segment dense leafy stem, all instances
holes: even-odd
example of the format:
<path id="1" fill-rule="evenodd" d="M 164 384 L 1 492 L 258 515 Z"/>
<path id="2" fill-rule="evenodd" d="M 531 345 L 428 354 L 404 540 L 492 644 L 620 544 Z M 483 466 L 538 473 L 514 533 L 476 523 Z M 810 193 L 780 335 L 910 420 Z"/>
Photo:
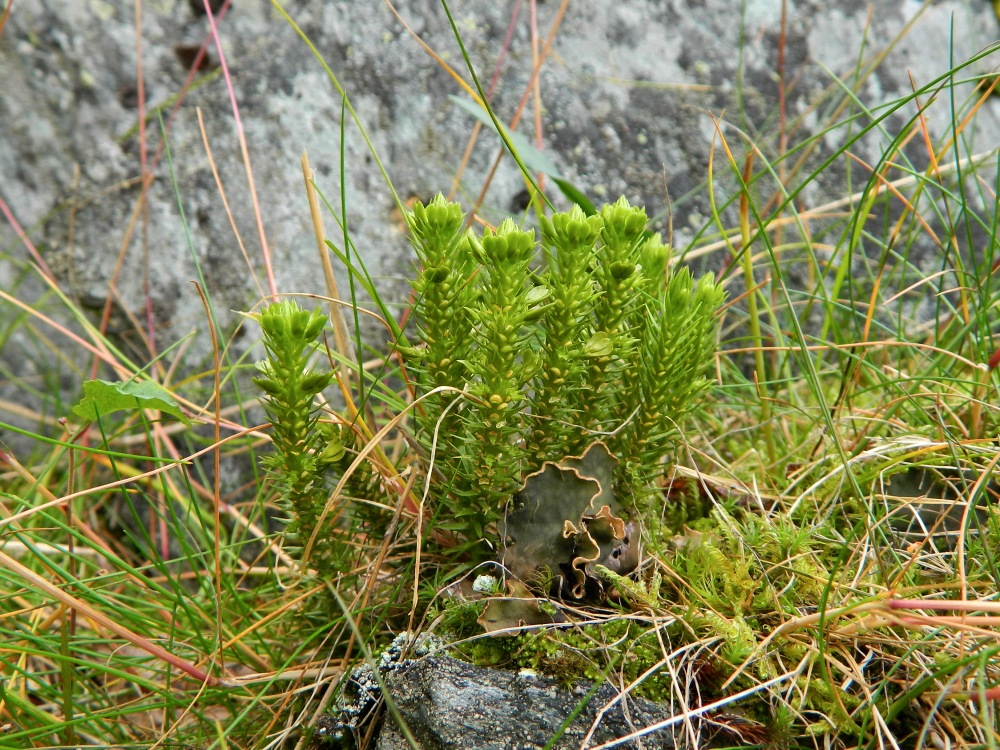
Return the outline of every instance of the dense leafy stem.
<path id="1" fill-rule="evenodd" d="M 316 398 L 332 381 L 333 373 L 313 371 L 309 363 L 314 344 L 324 328 L 326 319 L 319 309 L 304 311 L 292 299 L 270 304 L 258 317 L 268 358 L 256 364 L 260 375 L 252 380 L 266 393 L 261 400 L 272 424 L 272 438 L 275 450 L 264 462 L 279 489 L 278 498 L 291 515 L 285 531 L 286 549 L 294 551 L 313 533 L 323 513 L 328 492 L 326 481 L 329 470 L 344 456 L 344 446 L 338 429 L 326 422 L 320 422 Z M 319 541 L 310 561 L 321 573 L 336 570 L 339 550 L 332 534 L 318 534 Z M 328 515 L 327 524 L 334 520 Z"/>
<path id="2" fill-rule="evenodd" d="M 593 347 L 580 346 L 580 342 L 589 341 L 592 331 L 592 310 L 596 292 L 593 275 L 595 246 L 603 224 L 599 216 L 588 217 L 575 205 L 569 212 L 541 218 L 542 234 L 549 248 L 549 265 L 543 280 L 549 292 L 545 314 L 540 323 L 542 333 L 541 364 L 531 401 L 533 429 L 528 440 L 528 449 L 534 465 L 561 458 L 568 452 L 583 452 L 583 432 L 579 426 L 581 414 L 577 399 L 586 389 L 586 359 Z"/>
<path id="3" fill-rule="evenodd" d="M 646 233 L 647 217 L 643 209 L 631 206 L 623 196 L 613 204 L 604 206 L 600 213 L 603 222 L 600 241 L 597 248 L 595 274 L 599 290 L 594 303 L 594 330 L 605 343 L 604 350 L 591 359 L 589 378 L 590 392 L 579 393 L 576 399 L 580 408 L 585 409 L 589 417 L 588 426 L 597 430 L 612 430 L 619 426 L 611 423 L 616 413 L 627 364 L 633 357 L 637 341 L 629 324 L 635 319 L 632 314 L 641 303 L 640 291 L 644 277 L 641 272 L 640 256 Z"/>
<path id="4" fill-rule="evenodd" d="M 524 449 L 517 440 L 523 429 L 522 405 L 525 400 L 525 387 L 537 368 L 537 358 L 531 351 L 530 335 L 524 330 L 533 304 L 528 274 L 535 250 L 535 233 L 522 231 L 508 218 L 494 231 L 487 229 L 480 242 L 475 242 L 475 251 L 482 268 L 479 300 L 473 311 L 475 348 L 467 362 L 473 381 L 469 390 L 477 398 L 468 405 L 463 450 L 464 465 L 473 481 L 466 503 L 454 512 L 469 519 L 473 530 L 481 535 L 487 524 L 497 521 L 507 501 L 520 484 Z"/>
<path id="5" fill-rule="evenodd" d="M 471 313 L 476 294 L 474 279 L 477 265 L 470 236 L 463 230 L 464 216 L 458 204 L 448 202 L 439 194 L 426 206 L 418 202 L 407 216 L 412 242 L 421 266 L 412 286 L 416 295 L 416 306 L 419 311 L 418 334 L 425 347 L 410 350 L 410 366 L 416 376 L 419 397 L 436 387 L 445 385 L 461 391 L 469 377 L 467 360 L 471 351 L 473 320 Z M 445 473 L 456 474 L 455 461 L 459 453 L 460 420 L 457 405 L 446 412 L 446 408 L 456 397 L 455 392 L 444 392 L 427 397 L 417 412 L 417 428 L 419 437 L 430 446 L 436 431 L 440 446 L 438 467 Z"/>
<path id="6" fill-rule="evenodd" d="M 659 469 L 660 459 L 670 452 L 676 440 L 680 421 L 696 407 L 709 382 L 705 376 L 713 358 L 716 326 L 714 313 L 724 300 L 724 291 L 707 275 L 695 284 L 688 269 L 682 268 L 672 274 L 663 292 L 649 302 L 638 350 L 632 389 L 626 392 L 625 405 L 633 415 L 614 444 L 622 461 L 623 478 L 635 494 L 635 502 L 640 506 L 647 505 L 648 490 Z M 656 508 L 640 507 L 653 512 Z"/>
<path id="7" fill-rule="evenodd" d="M 440 419 L 436 458 L 439 485 L 450 499 L 439 526 L 471 543 L 496 536 L 496 525 L 525 476 L 546 462 L 581 453 L 602 432 L 620 461 L 615 484 L 637 515 L 656 510 L 649 503 L 661 461 L 672 452 L 677 440 L 679 421 L 692 411 L 708 384 L 705 375 L 712 360 L 716 336 L 715 312 L 723 300 L 723 292 L 709 276 L 695 284 L 688 270 L 669 270 L 670 248 L 646 229 L 647 215 L 623 198 L 589 217 L 578 207 L 540 220 L 546 262 L 534 277 L 531 269 L 536 253 L 535 233 L 522 231 L 509 219 L 480 238 L 461 233 L 461 209 L 437 197 L 426 207 L 417 204 L 409 220 L 422 268 L 414 284 L 421 349 L 415 350 L 420 393 L 442 384 L 464 389 L 471 397 L 455 404 L 444 417 L 441 408 L 455 399 L 425 403 L 425 413 L 416 420 L 424 442 Z"/>

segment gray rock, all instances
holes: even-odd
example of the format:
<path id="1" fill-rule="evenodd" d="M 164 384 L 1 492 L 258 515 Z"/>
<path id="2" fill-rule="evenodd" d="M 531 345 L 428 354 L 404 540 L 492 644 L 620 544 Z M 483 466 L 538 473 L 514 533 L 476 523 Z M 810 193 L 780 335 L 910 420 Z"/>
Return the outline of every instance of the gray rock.
<path id="1" fill-rule="evenodd" d="M 173 168 L 158 153 L 163 137 L 157 116 L 149 117 L 146 137 L 152 181 L 147 212 L 131 223 L 139 196 L 138 79 L 135 8 L 133 2 L 18 0 L 0 42 L 0 192 L 69 297 L 96 321 L 111 286 L 116 289 L 115 341 L 140 364 L 188 335 L 181 372 L 203 367 L 211 349 L 205 313 L 191 280 L 203 278 L 222 329 L 228 333 L 265 293 L 262 253 L 228 93 L 222 76 L 206 69 L 173 114 L 192 53 L 206 39 L 208 20 L 186 0 L 142 3 L 142 66 L 147 112 L 162 111 Z M 711 115 L 724 117 L 723 132 L 738 153 L 744 148 L 738 127 L 773 159 L 779 130 L 777 67 L 781 2 L 718 0 L 573 0 L 540 74 L 544 150 L 566 178 L 597 202 L 623 195 L 648 207 L 655 229 L 667 226 L 666 195 L 671 195 L 675 245 L 684 252 L 706 231 L 713 233 L 705 179 L 715 131 Z M 323 292 L 298 156 L 307 149 L 321 189 L 338 212 L 343 190 L 352 240 L 385 300 L 401 306 L 413 260 L 394 201 L 353 121 L 346 123 L 345 182 L 339 183 L 341 99 L 309 49 L 267 2 L 236 2 L 219 25 L 246 136 L 279 291 Z M 786 113 L 791 147 L 859 108 L 834 111 L 851 100 L 834 76 L 852 77 L 862 60 L 886 51 L 886 59 L 857 85 L 859 101 L 872 109 L 934 79 L 996 38 L 998 27 L 989 3 L 978 0 L 839 2 L 801 0 L 788 4 L 785 51 Z M 449 190 L 475 119 L 448 98 L 465 93 L 405 32 L 383 2 L 283 3 L 343 84 L 400 197 L 426 199 Z M 63 363 L 24 326 L 0 333 L 4 377 L 63 391 L 44 408 L 57 418 L 76 397 L 87 353 L 75 344 L 60 351 Z M 486 87 L 499 63 L 514 5 L 490 0 L 450 3 L 469 55 Z M 0 221 L 0 286 L 79 333 L 83 329 L 28 268 L 29 254 L 7 221 Z M 491 99 L 499 116 L 509 122 L 531 76 L 532 58 L 527 7 L 523 5 Z M 399 0 L 395 6 L 426 43 L 469 79 L 439 0 Z M 508 157 L 492 179 L 481 213 L 490 222 L 519 209 L 524 182 Z M 500 143 L 494 134 L 482 134 L 457 192 L 468 207 L 483 185 Z M 845 194 L 847 159 L 842 157 L 801 193 L 800 204 L 810 208 Z M 911 105 L 853 144 L 852 153 L 872 164 L 916 108 Z M 997 98 L 982 107 L 975 129 L 963 132 L 963 150 L 984 151 L 1000 142 Z M 197 116 L 198 107 L 249 262 L 244 261 L 209 167 Z M 799 179 L 867 122 L 863 118 L 825 134 Z M 924 111 L 930 137 L 939 141 L 950 133 L 948 95 Z M 716 185 L 720 200 L 733 186 L 722 151 L 716 151 Z M 538 33 L 547 35 L 561 3 L 538 3 Z M 365 337 L 378 347 L 387 341 L 385 329 L 362 317 Z M 256 330 L 230 344 L 233 361 L 257 342 Z M 729 260 L 722 246 L 698 262 L 716 269 Z M 918 137 L 905 149 L 919 169 L 927 162 Z M 26 390 L 3 393 L 0 398 L 37 409 Z M 130 314 L 155 333 L 152 347 L 136 335 Z M 991 55 L 958 76 L 987 73 L 997 64 Z M 519 130 L 534 139 L 530 102 Z M 972 94 L 972 82 L 955 86 L 956 102 Z M 326 217 L 328 236 L 343 245 L 336 222 Z M 220 55 L 209 45 L 210 63 L 217 66 Z M 66 339 L 45 327 L 60 347 Z"/>
<path id="2" fill-rule="evenodd" d="M 474 748 L 478 750 L 531 750 L 544 748 L 593 686 L 582 681 L 572 690 L 562 689 L 554 679 L 472 666 L 449 657 L 431 656 L 405 665 L 385 675 L 386 684 L 404 721 L 423 750 L 442 750 Z M 671 716 L 664 707 L 643 699 L 626 698 L 603 715 L 588 744 L 592 747 L 623 737 Z M 616 698 L 617 692 L 609 685 L 604 683 L 552 747 L 561 750 L 578 749 L 603 708 Z M 380 750 L 409 750 L 410 746 L 388 711 L 376 747 Z M 619 746 L 623 748 L 675 748 L 671 730 L 661 730 L 642 738 L 641 745 L 632 740 Z"/>

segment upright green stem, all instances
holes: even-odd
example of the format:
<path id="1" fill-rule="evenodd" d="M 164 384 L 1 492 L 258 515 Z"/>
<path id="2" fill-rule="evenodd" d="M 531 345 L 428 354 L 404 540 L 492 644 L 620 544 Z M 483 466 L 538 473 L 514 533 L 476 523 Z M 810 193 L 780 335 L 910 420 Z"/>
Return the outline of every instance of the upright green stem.
<path id="1" fill-rule="evenodd" d="M 309 359 L 316 340 L 324 329 L 326 318 L 318 308 L 311 311 L 303 310 L 292 300 L 284 300 L 265 307 L 257 317 L 261 327 L 267 358 L 257 363 L 259 375 L 252 380 L 263 392 L 261 402 L 272 423 L 272 437 L 275 453 L 266 457 L 264 464 L 273 477 L 279 490 L 279 500 L 292 515 L 285 529 L 286 549 L 301 551 L 302 542 L 313 534 L 323 515 L 327 497 L 325 482 L 328 472 L 344 456 L 344 446 L 338 429 L 320 421 L 316 398 L 332 381 L 333 373 L 312 370 Z M 322 575 L 331 575 L 342 564 L 338 554 L 344 549 L 331 529 L 320 537 L 322 541 L 313 552 L 313 564 Z"/>
<path id="2" fill-rule="evenodd" d="M 605 345 L 592 357 L 589 375 L 592 392 L 582 394 L 580 407 L 589 417 L 589 427 L 600 430 L 619 427 L 613 421 L 626 386 L 624 380 L 627 368 L 635 355 L 637 340 L 629 324 L 633 320 L 631 314 L 641 304 L 639 295 L 643 280 L 640 265 L 640 256 L 645 237 L 647 218 L 644 208 L 632 207 L 623 196 L 613 204 L 604 206 L 600 213 L 603 224 L 600 241 L 596 253 L 595 277 L 599 293 L 594 302 L 594 332 Z"/>
<path id="3" fill-rule="evenodd" d="M 666 286 L 645 308 L 647 323 L 640 338 L 638 363 L 628 380 L 631 394 L 625 405 L 634 413 L 612 445 L 621 462 L 619 488 L 627 487 L 640 514 L 657 513 L 657 504 L 651 500 L 657 495 L 655 480 L 662 468 L 660 460 L 674 451 L 679 431 L 679 422 L 696 406 L 711 383 L 705 376 L 711 365 L 716 345 L 716 323 L 713 314 L 723 301 L 726 294 L 710 275 L 695 283 L 688 269 L 682 268 L 672 273 Z"/>
<path id="4" fill-rule="evenodd" d="M 494 231 L 487 230 L 476 246 L 476 254 L 482 266 L 480 296 L 472 312 L 477 325 L 473 335 L 476 346 L 469 356 L 468 367 L 474 381 L 469 388 L 478 401 L 471 403 L 465 418 L 463 456 L 472 485 L 462 506 L 454 512 L 466 525 L 468 537 L 482 536 L 488 526 L 499 519 L 506 504 L 520 484 L 525 450 L 518 439 L 523 429 L 523 405 L 526 398 L 525 387 L 537 369 L 537 358 L 530 350 L 531 338 L 525 329 L 531 307 L 529 271 L 535 248 L 534 231 L 523 232 L 508 218 Z"/>
<path id="5" fill-rule="evenodd" d="M 471 309 L 474 303 L 473 280 L 476 269 L 470 243 L 463 230 L 464 216 L 459 204 L 448 202 L 439 194 L 426 206 L 418 202 L 407 216 L 412 243 L 422 267 L 412 285 L 417 297 L 414 305 L 419 336 L 426 346 L 422 349 L 409 351 L 411 366 L 417 377 L 417 396 L 423 396 L 435 387 L 448 386 L 461 390 L 469 377 L 466 362 L 470 355 L 473 325 Z M 459 450 L 457 437 L 461 430 L 460 410 L 454 407 L 444 418 L 445 409 L 456 396 L 452 393 L 425 398 L 416 418 L 418 436 L 429 450 L 434 432 L 438 431 L 438 468 L 446 473 L 454 473 Z"/>
<path id="6" fill-rule="evenodd" d="M 591 335 L 595 287 L 592 268 L 595 255 L 595 246 L 602 227 L 602 219 L 598 216 L 586 217 L 580 208 L 575 205 L 571 211 L 540 218 L 543 234 L 551 251 L 548 268 L 544 278 L 549 294 L 545 316 L 542 320 L 541 366 L 533 389 L 532 409 L 533 429 L 527 440 L 527 447 L 535 469 L 546 460 L 557 460 L 571 453 L 582 453 L 586 435 L 580 426 L 582 412 L 574 406 L 581 393 L 586 391 L 586 361 L 589 351 L 585 343 Z"/>
<path id="7" fill-rule="evenodd" d="M 598 433 L 619 461 L 612 489 L 639 514 L 660 514 L 656 481 L 662 472 L 662 461 L 677 448 L 681 420 L 695 408 L 712 382 L 706 377 L 716 348 L 717 324 L 714 314 L 726 295 L 711 276 L 695 282 L 689 271 L 669 269 L 670 248 L 646 229 L 647 213 L 622 198 L 589 218 L 578 208 L 539 219 L 547 253 L 547 266 L 537 274 L 532 271 L 537 239 L 509 220 L 479 237 L 462 231 L 461 208 L 438 197 L 427 206 L 417 205 L 408 217 L 413 243 L 423 267 L 412 284 L 417 296 L 417 332 L 424 346 L 406 351 L 418 376 L 418 394 L 448 384 L 470 395 L 443 418 L 444 400 L 425 399 L 426 414 L 417 417 L 418 434 L 424 437 L 439 420 L 441 427 L 435 458 L 447 503 L 435 519 L 435 530 L 454 536 L 456 553 L 474 552 L 484 538 L 496 547 L 498 524 L 527 475 L 546 461 L 582 454 Z"/>

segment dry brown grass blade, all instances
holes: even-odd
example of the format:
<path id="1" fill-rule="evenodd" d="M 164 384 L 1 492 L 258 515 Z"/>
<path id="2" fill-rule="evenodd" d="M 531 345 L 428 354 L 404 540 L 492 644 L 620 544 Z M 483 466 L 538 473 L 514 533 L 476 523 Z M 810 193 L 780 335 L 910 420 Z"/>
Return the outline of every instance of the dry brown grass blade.
<path id="1" fill-rule="evenodd" d="M 358 633 L 371 595 L 378 580 L 378 576 L 384 563 L 392 541 L 397 531 L 402 513 L 409 495 L 412 491 L 417 477 L 417 473 L 412 473 L 408 479 L 406 485 L 400 494 L 395 507 L 393 516 L 383 538 L 378 555 L 370 567 L 370 571 L 359 601 L 357 596 L 350 606 L 349 611 L 358 613 L 354 616 L 354 623 L 345 650 L 343 658 L 345 662 L 350 660 Z M 345 612 L 345 616 L 351 617 L 350 612 Z M 415 565 L 417 572 L 420 565 Z"/>
<path id="2" fill-rule="evenodd" d="M 207 159 L 217 187 L 218 193 L 238 246 L 259 294 L 262 299 L 266 295 L 258 279 L 236 223 L 229 204 L 226 192 L 216 165 L 205 126 L 201 107 L 196 107 L 196 113 Z"/>
<path id="3" fill-rule="evenodd" d="M 385 0 L 386 4 L 396 18 L 403 26 L 410 35 L 435 61 L 476 103 L 482 107 L 483 103 L 478 94 L 458 73 L 423 41 L 412 29 L 406 22 L 395 8 L 390 0 Z"/>
<path id="4" fill-rule="evenodd" d="M 548 56 L 569 4 L 569 0 L 562 0 L 556 14 L 551 28 L 541 51 L 533 56 L 532 72 L 512 119 L 507 128 L 511 131 L 515 130 L 521 119 L 525 106 L 535 90 L 541 68 Z M 389 8 L 410 35 L 463 89 L 478 105 L 485 108 L 485 104 L 474 89 L 468 85 L 454 69 L 450 66 L 419 37 L 405 21 L 389 0 L 384 0 Z M 469 214 L 471 223 L 483 200 L 504 152 L 501 146 L 480 192 Z M 466 156 L 471 155 L 472 146 L 481 129 L 476 127 L 466 147 Z M 460 171 L 455 181 L 461 178 Z"/>
<path id="5" fill-rule="evenodd" d="M 54 279 L 54 275 L 35 245 L 27 235 L 3 198 L 0 195 L 0 213 L 2 213 L 18 237 L 24 245 L 44 279 L 51 283 Z M 10 7 L 8 4 L 8 12 Z"/>
<path id="6" fill-rule="evenodd" d="M 449 201 L 453 200 L 459 189 L 462 177 L 466 170 L 483 127 L 483 123 L 477 120 L 474 124 L 467 141 L 465 149 L 460 159 L 451 183 L 447 197 Z M 511 41 L 512 35 L 522 4 L 522 0 L 516 0 L 511 13 L 511 19 L 508 26 L 507 35 L 500 50 L 494 70 L 494 75 L 486 92 L 487 100 L 490 99 L 504 62 Z"/>
<path id="7" fill-rule="evenodd" d="M 271 254 L 265 232 L 258 194 L 255 183 L 249 150 L 224 48 L 219 37 L 218 28 L 209 0 L 204 0 L 204 6 L 226 84 L 234 117 L 235 125 L 253 208 L 269 290 L 274 296 L 278 291 L 271 259 Z"/>
<path id="8" fill-rule="evenodd" d="M 850 215 L 850 211 L 841 213 L 842 209 L 850 209 L 858 204 L 865 195 L 865 190 L 860 190 L 845 197 L 833 200 L 816 207 L 799 212 L 798 219 L 807 222 L 813 219 L 829 219 L 841 216 Z M 942 177 L 954 174 L 961 170 L 968 170 L 981 166 L 996 157 L 997 149 L 976 154 L 939 166 L 939 173 Z M 718 240 L 705 244 L 686 253 L 685 258 L 689 260 L 700 258 L 731 247 L 733 241 L 739 239 L 739 230 L 734 230 Z M 925 178 L 911 175 L 884 183 L 880 183 L 873 189 L 879 192 L 891 188 L 898 191 L 917 185 Z M 768 223 L 765 229 L 770 232 L 796 221 L 795 217 L 782 217 Z"/>
<path id="9" fill-rule="evenodd" d="M 98 495 L 108 490 L 130 484 L 142 479 L 148 478 L 190 463 L 201 456 L 216 449 L 215 445 L 210 445 L 182 459 L 158 467 L 97 486 L 76 491 L 57 497 L 46 488 L 9 454 L 0 452 L 0 461 L 6 461 L 28 482 L 46 498 L 46 502 L 20 512 L 6 519 L 0 519 L 0 528 L 29 517 L 45 509 L 59 505 L 79 497 Z M 252 434 L 258 434 L 266 425 L 251 428 L 220 439 L 219 446 Z"/>
<path id="10" fill-rule="evenodd" d="M 0 37 L 2 37 L 3 32 L 6 26 L 10 13 L 13 4 L 13 0 L 8 0 L 3 12 L 2 16 L 0 16 Z"/>
<path id="11" fill-rule="evenodd" d="M 224 651 L 244 640 L 245 638 L 274 620 L 294 609 L 297 605 L 323 590 L 326 586 L 322 584 L 314 587 L 299 595 L 268 614 L 255 621 L 249 626 L 234 635 L 221 645 L 220 651 Z"/>
<path id="12" fill-rule="evenodd" d="M 316 189 L 314 182 L 314 172 L 309 163 L 307 153 L 303 151 L 301 159 L 301 165 L 309 210 L 317 246 L 317 252 L 323 271 L 327 294 L 330 298 L 340 300 L 340 296 L 328 248 L 326 244 L 326 237 Z M 345 359 L 354 360 L 355 356 L 352 343 L 348 337 L 346 324 L 341 306 L 330 304 L 330 317 L 334 330 L 334 339 L 338 351 Z M 344 362 L 341 366 L 341 374 L 345 382 L 350 382 L 348 366 Z"/>
<path id="13" fill-rule="evenodd" d="M 849 84 L 853 84 L 853 90 L 859 90 L 872 75 L 881 68 L 883 63 L 895 47 L 908 35 L 931 4 L 930 0 L 925 0 L 921 7 L 909 18 L 896 36 L 882 49 L 866 60 L 860 61 L 857 69 L 841 76 L 837 83 L 830 84 L 828 90 L 851 88 Z M 810 159 L 819 145 L 819 141 L 812 141 L 805 146 L 791 168 L 785 174 L 792 176 L 799 174 Z M 844 96 L 841 102 L 828 114 L 823 116 L 829 122 L 837 122 L 854 101 L 850 96 Z M 815 114 L 815 110 L 828 100 L 824 96 L 819 96 L 816 104 L 809 107 L 796 118 L 797 123 L 803 123 L 806 117 Z M 865 25 L 865 38 L 867 38 L 875 7 L 870 5 Z M 766 214 L 773 202 L 781 199 L 780 193 L 775 193 L 763 210 Z M 797 128 L 797 124 L 785 133 L 786 138 L 790 137 Z"/>
<path id="14" fill-rule="evenodd" d="M 569 4 L 569 0 L 562 0 L 554 18 L 552 26 L 541 51 L 535 60 L 531 74 L 516 108 L 515 113 L 507 127 L 511 132 L 517 128 L 528 101 L 537 84 L 538 78 L 541 68 L 548 56 Z M 505 148 L 500 146 L 478 196 L 470 212 L 470 217 L 475 216 L 484 201 L 487 192 L 501 160 L 505 152 Z"/>
<path id="15" fill-rule="evenodd" d="M 69 501 L 80 495 L 75 493 L 61 497 L 57 497 L 9 453 L 0 452 L 0 462 L 6 462 L 24 482 L 43 497 L 46 501 L 13 515 L 5 515 L 0 521 L 0 529 L 9 526 L 18 527 L 20 522 L 49 508 L 68 505 Z M 92 554 L 98 554 L 97 549 L 107 552 L 108 565 L 117 557 L 109 545 L 80 518 L 73 516 L 72 523 L 96 548 Z M 172 464 L 138 475 L 125 478 L 116 482 L 116 487 L 135 483 L 187 462 L 179 460 L 177 464 Z M 250 661 L 260 664 L 261 659 L 241 642 L 235 643 Z M 147 589 L 147 580 L 125 570 L 126 577 L 142 589 Z M 225 633 L 225 628 L 217 621 L 218 632 Z M 92 489 L 80 491 L 88 494 L 96 492 Z M 75 554 L 83 554 L 86 549 L 80 549 Z M 211 445 L 200 453 L 213 449 Z"/>
<path id="16" fill-rule="evenodd" d="M 654 732 L 674 726 L 688 720 L 720 709 L 795 678 L 799 675 L 800 669 L 774 677 L 759 684 L 722 699 L 679 713 L 672 717 L 643 728 L 611 741 L 593 747 L 592 750 L 607 750 L 641 738 Z"/>
<path id="17" fill-rule="evenodd" d="M 211 307 L 207 296 L 200 283 L 194 282 L 196 288 L 203 305 L 205 316 L 209 323 L 208 328 L 211 337 L 213 357 L 213 397 L 214 407 L 212 455 L 213 465 L 212 507 L 213 511 L 213 557 L 215 597 L 218 603 L 222 603 L 221 526 L 221 404 L 221 363 L 217 330 L 212 321 Z M 224 632 L 222 618 L 222 606 L 216 606 L 216 632 L 220 633 Z M 221 644 L 217 654 L 217 659 L 221 664 L 223 651 Z"/>
<path id="18" fill-rule="evenodd" d="M 168 663 L 199 681 L 212 686 L 229 686 L 228 681 L 208 674 L 192 664 L 180 658 L 116 622 L 88 604 L 67 593 L 5 553 L 0 550 L 0 564 L 23 579 L 30 588 L 49 596 L 150 654 Z"/>
<path id="19" fill-rule="evenodd" d="M 888 609 L 900 610 L 958 611 L 963 612 L 978 611 L 995 613 L 1000 615 L 1000 602 L 989 600 L 931 600 L 909 599 L 890 599 L 887 603 Z"/>
<path id="20" fill-rule="evenodd" d="M 97 343 L 91 344 L 51 318 L 40 312 L 24 302 L 13 297 L 0 289 L 0 298 L 14 305 L 48 326 L 64 335 L 74 343 L 83 348 L 105 363 L 122 378 L 131 377 L 128 369 L 117 360 L 103 344 L 98 337 L 94 337 Z M 53 290 L 58 291 L 57 285 L 47 277 L 42 278 L 49 284 Z"/>
<path id="21" fill-rule="evenodd" d="M 372 452 L 381 448 L 381 442 L 390 433 L 397 428 L 407 415 L 417 404 L 438 393 L 451 392 L 462 393 L 458 389 L 448 386 L 439 386 L 434 388 L 417 400 L 407 405 L 402 411 L 387 422 L 366 444 L 360 451 L 349 467 L 345 470 L 329 498 L 304 548 L 302 556 L 302 564 L 305 568 L 319 532 L 324 526 L 326 520 L 340 501 L 346 483 L 353 474 Z M 416 500 L 410 494 L 415 508 Z M 400 486 L 398 491 L 402 492 L 404 488 Z"/>
<path id="22" fill-rule="evenodd" d="M 227 681 L 234 686 L 242 686 L 271 683 L 275 681 L 292 682 L 318 682 L 342 675 L 344 671 L 342 664 L 338 661 L 338 665 L 318 668 L 312 667 L 289 669 L 273 672 L 257 673 L 231 678 Z"/>

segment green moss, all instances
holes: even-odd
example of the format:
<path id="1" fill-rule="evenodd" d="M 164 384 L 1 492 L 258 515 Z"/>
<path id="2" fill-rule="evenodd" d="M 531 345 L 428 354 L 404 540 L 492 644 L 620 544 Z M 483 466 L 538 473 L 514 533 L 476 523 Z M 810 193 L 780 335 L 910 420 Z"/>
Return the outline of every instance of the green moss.
<path id="1" fill-rule="evenodd" d="M 839 550 L 836 535 L 824 524 L 800 525 L 790 518 L 739 511 L 729 512 L 717 506 L 709 516 L 694 523 L 700 532 L 687 534 L 686 544 L 657 550 L 656 556 L 672 573 L 637 581 L 608 578 L 630 610 L 669 613 L 678 618 L 675 624 L 662 630 L 659 639 L 650 621 L 634 617 L 609 619 L 598 624 L 541 629 L 507 637 L 474 637 L 479 605 L 462 605 L 452 621 L 466 628 L 455 636 L 472 639 L 456 648 L 455 655 L 481 665 L 515 669 L 528 668 L 553 677 L 568 686 L 580 680 L 596 681 L 609 674 L 616 683 L 630 685 L 647 671 L 651 672 L 631 693 L 656 701 L 669 701 L 673 687 L 660 640 L 675 648 L 684 643 L 712 643 L 711 654 L 703 656 L 698 678 L 703 700 L 722 697 L 771 679 L 816 654 L 798 632 L 770 640 L 765 650 L 759 646 L 771 629 L 818 606 L 830 576 L 828 565 Z M 838 689 L 844 675 L 831 675 L 817 667 L 803 674 L 796 711 L 823 717 L 811 730 L 855 734 L 860 731 L 850 717 L 863 698 Z M 771 738 L 788 737 L 790 726 L 802 724 L 773 706 L 760 706 L 754 717 L 764 723 Z M 741 674 L 721 693 L 716 693 L 738 669 Z"/>
<path id="2" fill-rule="evenodd" d="M 483 636 L 478 621 L 485 607 L 484 601 L 458 603 L 434 613 L 432 618 L 440 621 L 440 632 L 444 633 L 447 640 L 456 644 L 451 650 L 453 656 L 478 666 L 508 668 L 514 666 L 513 654 L 517 647 L 514 638 Z"/>
<path id="3" fill-rule="evenodd" d="M 858 697 L 829 684 L 824 677 L 816 677 L 809 679 L 801 676 L 798 681 L 804 694 L 808 699 L 808 705 L 810 709 L 821 713 L 833 722 L 833 726 L 827 721 L 807 726 L 806 733 L 813 734 L 841 733 L 845 732 L 856 733 L 860 732 L 860 728 L 848 714 L 860 705 L 861 701 Z"/>
<path id="4" fill-rule="evenodd" d="M 483 636 L 466 641 L 452 648 L 452 654 L 478 666 L 501 667 L 512 669 L 529 669 L 558 680 L 563 686 L 571 687 L 581 680 L 599 681 L 610 667 L 615 681 L 630 684 L 646 671 L 663 661 L 664 656 L 654 630 L 643 623 L 622 618 L 574 628 L 553 628 L 526 632 L 515 636 Z M 645 679 L 634 691 L 635 695 L 658 701 L 668 700 L 670 696 L 670 675 L 657 673 Z"/>

